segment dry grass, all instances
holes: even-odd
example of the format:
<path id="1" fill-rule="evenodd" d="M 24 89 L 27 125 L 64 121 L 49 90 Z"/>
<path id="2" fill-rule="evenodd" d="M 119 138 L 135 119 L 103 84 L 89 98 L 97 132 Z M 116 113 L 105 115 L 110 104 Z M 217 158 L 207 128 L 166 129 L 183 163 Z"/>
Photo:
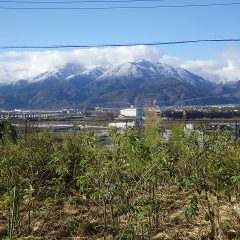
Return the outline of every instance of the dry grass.
<path id="1" fill-rule="evenodd" d="M 32 223 L 32 239 L 103 239 L 102 235 L 104 226 L 102 217 L 103 213 L 102 207 L 83 196 L 77 194 L 74 197 L 78 204 L 69 203 L 69 199 L 62 199 L 57 201 L 53 201 L 49 207 L 43 207 L 43 202 L 36 201 L 31 215 Z M 190 192 L 182 191 L 177 191 L 177 189 L 163 187 L 158 189 L 157 198 L 159 201 L 160 209 L 159 224 L 155 228 L 151 240 L 202 240 L 213 239 L 210 234 L 210 223 L 205 220 L 206 207 L 206 203 L 203 197 L 199 196 L 199 210 L 198 214 L 194 220 L 189 221 L 184 218 L 183 209 L 188 202 L 191 196 Z M 220 215 L 224 236 L 220 239 L 232 239 L 230 240 L 240 239 L 235 236 L 239 230 L 240 208 L 236 203 L 232 204 L 222 201 L 220 207 Z M 7 212 L 1 212 L 0 223 L 0 239 L 3 239 L 7 232 Z M 27 218 L 25 208 L 21 206 L 21 223 L 18 230 L 21 235 L 26 234 Z M 124 226 L 128 220 L 126 215 L 119 216 L 120 225 Z M 216 199 L 211 197 L 212 204 L 214 206 Z M 110 213 L 109 208 L 107 218 L 110 223 Z M 106 239 L 113 239 L 110 235 Z"/>

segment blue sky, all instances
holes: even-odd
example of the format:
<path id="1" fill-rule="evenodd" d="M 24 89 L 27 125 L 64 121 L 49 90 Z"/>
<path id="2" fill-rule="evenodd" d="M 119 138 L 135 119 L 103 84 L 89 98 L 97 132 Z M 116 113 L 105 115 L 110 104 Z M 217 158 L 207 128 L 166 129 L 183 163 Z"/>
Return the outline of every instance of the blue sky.
<path id="1" fill-rule="evenodd" d="M 137 9 L 111 10 L 93 10 L 89 11 L 73 10 L 0 10 L 0 45 L 32 45 L 79 44 L 110 43 L 152 42 L 159 41 L 170 41 L 188 39 L 211 38 L 229 38 L 240 37 L 239 27 L 240 17 L 240 6 L 234 6 L 201 8 L 167 9 L 147 9 L 141 10 Z M 167 54 L 174 54 L 180 57 L 189 58 L 204 58 L 206 54 L 210 54 L 214 50 L 220 50 L 234 44 L 207 44 L 205 43 L 196 45 L 161 47 Z M 85 7 L 104 6 L 162 5 L 174 5 L 223 2 L 224 3 L 232 1 L 214 0 L 204 0 L 200 1 L 192 0 L 169 0 L 164 2 L 160 2 L 123 4 L 102 4 L 90 3 L 92 4 L 46 5 L 49 6 L 83 6 Z M 18 4 L 5 4 L 1 3 L 0 6 L 9 6 L 13 7 L 20 6 L 47 6 L 42 4 L 26 4 L 22 5 Z"/>
<path id="2" fill-rule="evenodd" d="M 150 42 L 214 38 L 240 38 L 239 21 L 240 23 L 240 5 L 237 6 L 192 8 L 160 9 L 137 9 L 93 10 L 89 11 L 75 10 L 6 10 L 0 9 L 0 45 L 44 45 L 73 44 L 88 44 L 121 43 Z M 219 53 L 228 51 L 235 52 L 239 50 L 240 43 L 203 43 L 201 44 L 196 44 L 163 46 L 159 47 L 162 54 L 176 57 L 186 61 L 201 60 L 208 60 L 216 57 Z M 199 1 L 193 0 L 168 0 L 160 2 L 117 4 L 114 3 L 110 4 L 90 3 L 92 4 L 47 5 L 60 7 L 69 6 L 90 7 L 101 6 L 166 5 L 201 4 L 215 3 L 238 2 L 238 0 L 233 1 L 229 0 L 203 0 Z M 44 7 L 45 5 L 40 5 L 0 3 L 0 6 L 15 7 L 19 7 L 23 6 L 27 7 L 36 6 Z M 2 59 L 0 55 L 0 61 L 7 61 Z"/>

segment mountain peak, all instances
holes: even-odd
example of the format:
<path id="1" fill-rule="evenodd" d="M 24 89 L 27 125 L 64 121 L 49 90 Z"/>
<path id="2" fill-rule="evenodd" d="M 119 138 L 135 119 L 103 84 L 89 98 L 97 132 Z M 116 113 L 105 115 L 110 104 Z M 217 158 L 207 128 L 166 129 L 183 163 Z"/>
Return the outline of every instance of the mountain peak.
<path id="1" fill-rule="evenodd" d="M 134 62 L 128 62 L 115 66 L 114 66 L 106 71 L 103 75 L 98 78 L 98 80 L 102 80 L 114 78 L 117 79 L 122 79 L 137 78 L 141 77 L 144 75 L 140 66 L 139 66 Z"/>

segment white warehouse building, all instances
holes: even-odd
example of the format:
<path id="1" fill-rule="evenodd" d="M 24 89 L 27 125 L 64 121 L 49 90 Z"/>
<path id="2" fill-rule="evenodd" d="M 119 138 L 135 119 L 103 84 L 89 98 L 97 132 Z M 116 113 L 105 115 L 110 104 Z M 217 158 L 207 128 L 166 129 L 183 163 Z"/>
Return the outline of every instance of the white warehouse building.
<path id="1" fill-rule="evenodd" d="M 134 108 L 132 105 L 131 108 L 128 108 L 120 110 L 120 114 L 125 117 L 142 117 L 143 115 L 143 109 L 141 108 Z"/>

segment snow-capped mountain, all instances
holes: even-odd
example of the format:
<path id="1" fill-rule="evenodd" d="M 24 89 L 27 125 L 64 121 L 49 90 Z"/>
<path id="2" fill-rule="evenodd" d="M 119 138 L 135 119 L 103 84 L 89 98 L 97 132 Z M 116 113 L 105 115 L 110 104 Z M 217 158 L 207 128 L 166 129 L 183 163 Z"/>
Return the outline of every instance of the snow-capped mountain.
<path id="1" fill-rule="evenodd" d="M 100 81 L 116 79 L 124 81 L 124 80 L 139 79 L 148 79 L 148 80 L 152 79 L 156 80 L 157 79 L 163 79 L 170 78 L 177 79 L 185 83 L 188 83 L 194 86 L 202 87 L 205 85 L 210 88 L 213 84 L 203 78 L 188 71 L 182 68 L 177 67 L 177 68 L 171 66 L 163 63 L 157 62 L 148 61 L 143 59 L 135 62 L 129 62 L 114 66 L 107 71 L 96 80 Z"/>
<path id="2" fill-rule="evenodd" d="M 73 64 L 68 64 L 63 67 L 61 67 L 49 72 L 45 72 L 35 77 L 27 79 L 29 83 L 30 81 L 31 83 L 35 82 L 51 80 L 60 81 L 64 79 L 73 74 L 76 74 L 81 72 L 84 70 L 85 70 L 81 65 Z"/>
<path id="3" fill-rule="evenodd" d="M 132 62 L 128 62 L 109 67 L 100 66 L 96 67 L 88 68 L 75 64 L 68 64 L 52 71 L 43 73 L 36 77 L 29 79 L 19 81 L 12 84 L 8 84 L 0 85 L 0 108 L 15 108 L 19 107 L 32 108 L 44 108 L 66 106 L 77 107 L 81 107 L 89 105 L 103 105 L 120 106 L 128 104 L 142 105 L 147 102 L 155 102 L 160 105 L 177 105 L 212 104 L 235 103 L 240 101 L 240 88 L 239 84 L 231 85 L 217 85 L 193 73 L 182 68 L 173 67 L 163 63 L 143 60 Z"/>

